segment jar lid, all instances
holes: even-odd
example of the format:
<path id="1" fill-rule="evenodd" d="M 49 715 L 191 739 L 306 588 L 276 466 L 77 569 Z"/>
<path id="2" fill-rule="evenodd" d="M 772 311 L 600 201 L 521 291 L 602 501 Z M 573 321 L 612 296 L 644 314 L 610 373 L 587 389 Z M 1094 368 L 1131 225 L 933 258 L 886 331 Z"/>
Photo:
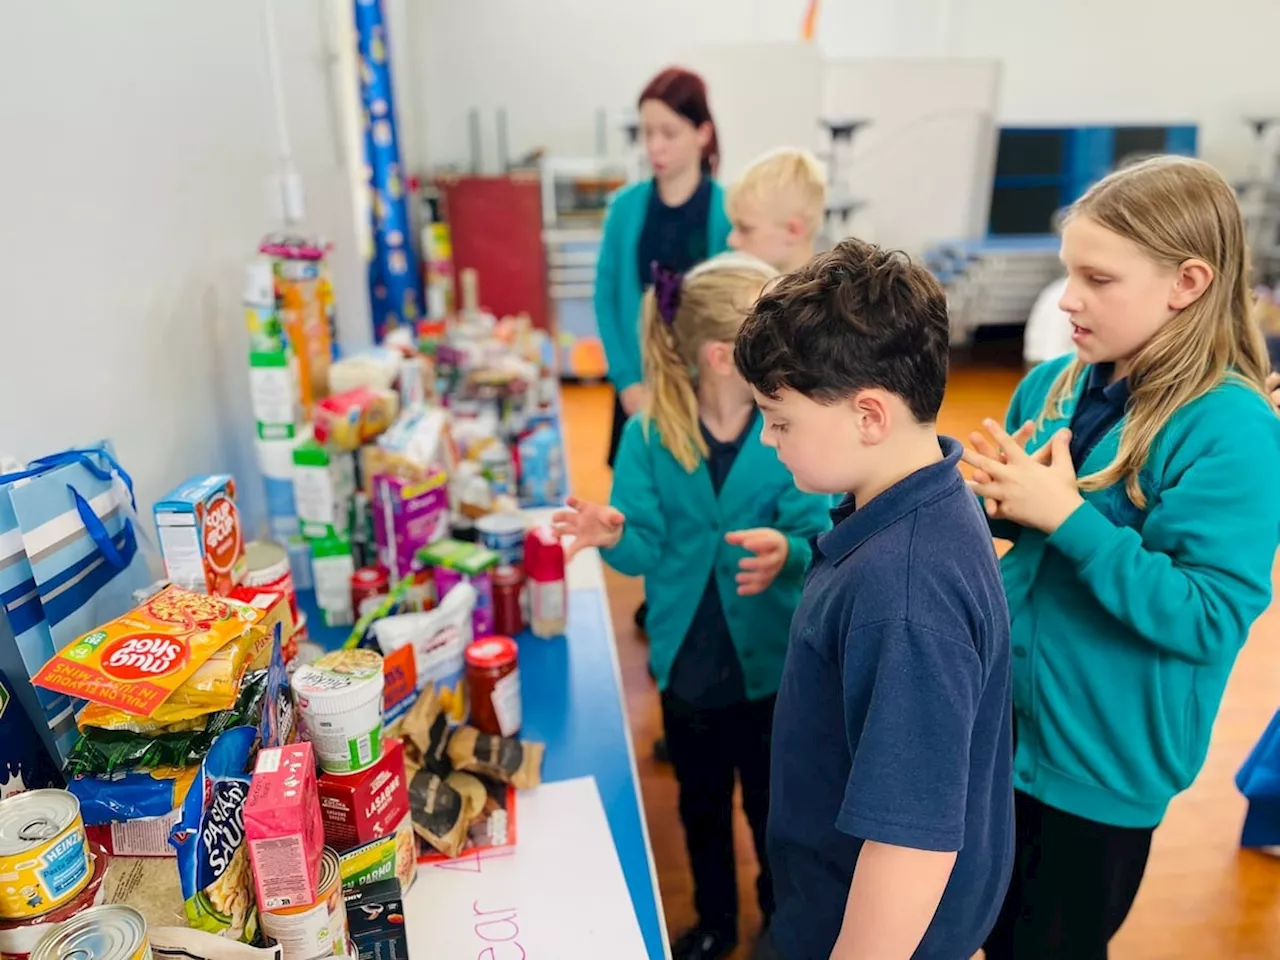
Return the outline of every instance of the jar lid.
<path id="1" fill-rule="evenodd" d="M 363 707 L 370 701 L 376 699 L 380 702 L 384 682 L 382 657 L 373 651 L 360 649 L 349 649 L 330 653 L 310 664 L 299 668 L 292 678 L 292 687 L 296 695 L 308 701 L 303 709 L 311 709 L 324 714 L 336 714 Z"/>
<path id="2" fill-rule="evenodd" d="M 512 638 L 504 636 L 491 636 L 476 641 L 469 645 L 465 652 L 465 660 L 468 665 L 478 669 L 485 670 L 499 668 L 515 662 L 518 657 L 518 646 Z"/>
<path id="3" fill-rule="evenodd" d="M 389 575 L 387 571 L 379 567 L 373 566 L 358 568 L 352 575 L 351 580 L 352 584 L 365 588 L 383 586 L 389 582 Z"/>

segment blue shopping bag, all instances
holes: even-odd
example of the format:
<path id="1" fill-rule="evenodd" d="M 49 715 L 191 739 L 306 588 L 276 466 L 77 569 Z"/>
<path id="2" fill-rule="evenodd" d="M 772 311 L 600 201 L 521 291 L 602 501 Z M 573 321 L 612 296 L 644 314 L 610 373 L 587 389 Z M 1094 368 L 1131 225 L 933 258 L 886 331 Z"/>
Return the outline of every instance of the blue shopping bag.
<path id="1" fill-rule="evenodd" d="M 1280 847 L 1280 712 L 1276 712 L 1264 733 L 1236 775 L 1236 785 L 1248 801 L 1248 809 L 1242 831 L 1241 844 L 1245 847 Z"/>
<path id="2" fill-rule="evenodd" d="M 137 519 L 131 479 L 116 461 L 109 443 L 105 442 L 45 457 L 22 469 L 0 474 L 0 619 L 0 666 L 13 680 L 16 695 L 36 724 L 51 753 L 63 760 L 77 737 L 74 715 L 77 704 L 65 696 L 34 688 L 29 681 L 54 654 L 80 636 L 135 607 L 133 592 L 147 586 L 152 579 Z"/>

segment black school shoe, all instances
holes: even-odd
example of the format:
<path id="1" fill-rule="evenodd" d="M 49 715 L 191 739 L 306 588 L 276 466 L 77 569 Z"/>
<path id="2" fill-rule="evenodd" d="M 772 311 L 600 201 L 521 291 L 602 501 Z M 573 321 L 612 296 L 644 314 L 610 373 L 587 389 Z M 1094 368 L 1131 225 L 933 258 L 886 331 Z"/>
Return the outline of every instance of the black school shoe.
<path id="1" fill-rule="evenodd" d="M 738 944 L 736 933 L 695 926 L 677 939 L 672 948 L 673 960 L 721 960 L 732 952 Z"/>

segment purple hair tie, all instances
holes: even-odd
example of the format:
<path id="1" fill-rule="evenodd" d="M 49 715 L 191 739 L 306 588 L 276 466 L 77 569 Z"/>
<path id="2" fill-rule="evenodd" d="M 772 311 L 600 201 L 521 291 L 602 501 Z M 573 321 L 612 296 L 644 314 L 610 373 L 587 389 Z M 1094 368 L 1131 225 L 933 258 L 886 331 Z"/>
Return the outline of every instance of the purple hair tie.
<path id="1" fill-rule="evenodd" d="M 683 279 L 683 274 L 669 270 L 654 261 L 651 266 L 653 286 L 658 313 L 666 325 L 671 326 L 674 322 L 676 313 L 680 304 Z"/>

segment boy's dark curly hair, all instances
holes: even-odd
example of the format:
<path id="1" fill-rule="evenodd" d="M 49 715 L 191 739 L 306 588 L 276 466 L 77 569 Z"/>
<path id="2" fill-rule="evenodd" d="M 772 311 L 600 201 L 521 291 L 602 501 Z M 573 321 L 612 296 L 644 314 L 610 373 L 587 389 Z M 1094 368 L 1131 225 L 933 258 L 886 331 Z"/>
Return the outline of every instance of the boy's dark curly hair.
<path id="1" fill-rule="evenodd" d="M 771 398 L 788 388 L 821 403 L 833 404 L 868 386 L 883 389 L 901 397 L 919 423 L 936 422 L 946 383 L 949 352 L 949 327 L 945 294 L 932 274 L 899 251 L 891 251 L 851 238 L 768 287 L 741 328 L 735 345 L 735 361 L 744 378 L 760 393 Z"/>

